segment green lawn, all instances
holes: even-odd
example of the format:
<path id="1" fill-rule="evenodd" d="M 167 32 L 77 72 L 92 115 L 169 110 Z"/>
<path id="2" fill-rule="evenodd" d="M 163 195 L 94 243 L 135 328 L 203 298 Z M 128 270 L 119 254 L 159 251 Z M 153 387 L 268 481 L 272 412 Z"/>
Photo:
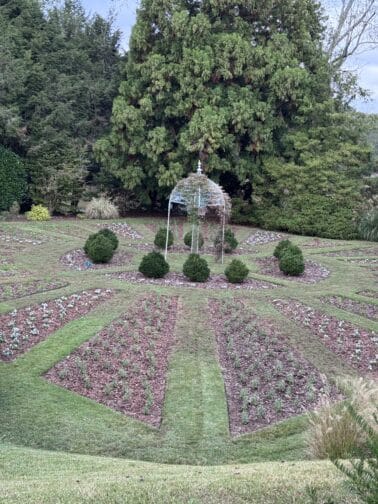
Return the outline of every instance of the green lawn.
<path id="1" fill-rule="evenodd" d="M 249 265 L 251 277 L 275 282 L 280 286 L 273 290 L 230 291 L 134 285 L 104 276 L 109 271 L 135 271 L 144 253 L 135 248 L 136 242 L 152 243 L 154 234 L 147 224 L 161 220 L 129 218 L 126 222 L 144 236 L 142 240 L 120 239 L 120 248 L 134 254 L 127 265 L 104 271 L 76 271 L 64 269 L 58 258 L 67 251 L 82 247 L 87 236 L 96 229 L 96 221 L 59 220 L 43 223 L 0 223 L 0 229 L 12 234 L 20 231 L 38 233 L 49 240 L 41 245 L 23 247 L 12 244 L 16 277 L 0 277 L 0 283 L 55 278 L 69 282 L 65 288 L 0 303 L 0 313 L 93 287 L 111 287 L 117 289 L 115 297 L 83 318 L 70 323 L 11 363 L 0 363 L 0 439 L 3 443 L 4 475 L 0 496 L 8 502 L 306 502 L 305 486 L 313 485 L 335 494 L 338 502 L 356 502 L 350 494 L 346 500 L 340 477 L 330 464 L 310 461 L 306 446 L 307 419 L 304 415 L 291 418 L 265 429 L 236 438 L 230 437 L 225 390 L 217 355 L 215 338 L 208 321 L 207 302 L 209 298 L 242 297 L 248 309 L 274 322 L 300 352 L 332 381 L 343 375 L 355 375 L 355 371 L 325 348 L 311 333 L 282 316 L 268 301 L 273 298 L 292 298 L 368 329 L 376 329 L 377 324 L 366 318 L 320 303 L 319 296 L 337 294 L 376 304 L 377 300 L 361 297 L 359 291 L 373 288 L 376 278 L 372 269 L 323 255 L 328 251 L 372 247 L 368 242 L 329 242 L 329 248 L 304 248 L 305 257 L 321 263 L 331 271 L 330 277 L 312 286 L 259 274 L 255 258 L 271 255 L 276 243 L 256 246 L 256 252 L 239 257 Z M 48 382 L 41 375 L 135 303 L 146 292 L 178 296 L 180 306 L 175 331 L 176 342 L 169 364 L 161 429 L 156 429 Z M 172 271 L 180 271 L 186 255 L 173 253 L 168 257 Z M 253 228 L 234 227 L 240 242 L 253 232 Z M 225 267 L 208 257 L 212 273 L 222 273 Z M 300 246 L 313 238 L 296 236 L 292 240 Z"/>

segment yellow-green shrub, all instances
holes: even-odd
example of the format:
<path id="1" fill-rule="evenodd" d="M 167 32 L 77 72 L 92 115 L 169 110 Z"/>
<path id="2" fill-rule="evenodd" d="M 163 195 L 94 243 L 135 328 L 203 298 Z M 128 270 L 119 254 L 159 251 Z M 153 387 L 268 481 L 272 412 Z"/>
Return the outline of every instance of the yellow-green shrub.
<path id="1" fill-rule="evenodd" d="M 36 221 L 46 221 L 51 219 L 51 217 L 48 209 L 42 205 L 33 205 L 30 211 L 26 213 L 26 216 L 27 220 Z"/>

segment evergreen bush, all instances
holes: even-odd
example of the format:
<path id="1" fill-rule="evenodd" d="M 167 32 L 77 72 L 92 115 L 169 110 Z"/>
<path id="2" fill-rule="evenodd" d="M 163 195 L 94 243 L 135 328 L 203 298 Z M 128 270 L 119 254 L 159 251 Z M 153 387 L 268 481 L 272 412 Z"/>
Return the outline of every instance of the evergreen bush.
<path id="1" fill-rule="evenodd" d="M 245 264 L 241 260 L 234 259 L 230 263 L 225 270 L 225 274 L 227 279 L 230 283 L 242 283 L 247 277 L 249 273 L 249 270 Z"/>
<path id="2" fill-rule="evenodd" d="M 113 250 L 116 251 L 119 245 L 119 241 L 118 238 L 114 232 L 108 228 L 103 228 L 97 233 L 105 237 L 110 240 L 113 246 Z"/>
<path id="3" fill-rule="evenodd" d="M 14 202 L 20 203 L 26 192 L 27 187 L 26 178 L 26 172 L 23 164 L 18 156 L 9 150 L 1 146 L 0 147 L 0 211 L 8 211 Z"/>
<path id="4" fill-rule="evenodd" d="M 26 216 L 27 220 L 36 221 L 46 221 L 51 219 L 50 213 L 48 209 L 42 205 L 33 205 L 30 211 L 26 213 Z"/>
<path id="5" fill-rule="evenodd" d="M 231 253 L 237 248 L 238 244 L 238 243 L 232 230 L 228 228 L 228 229 L 225 230 L 224 239 L 224 252 L 227 253 Z M 214 245 L 216 249 L 221 249 L 222 237 L 222 231 L 220 231 L 217 235 L 214 241 Z"/>
<path id="6" fill-rule="evenodd" d="M 112 258 L 114 253 L 113 244 L 110 240 L 101 234 L 97 233 L 96 235 L 92 235 L 92 237 L 89 237 L 89 242 L 86 248 L 87 249 L 86 253 L 91 260 L 95 263 L 108 263 Z"/>
<path id="7" fill-rule="evenodd" d="M 275 248 L 273 255 L 278 259 L 280 259 L 283 254 L 290 245 L 292 245 L 291 241 L 287 239 L 279 242 L 277 246 Z"/>
<path id="8" fill-rule="evenodd" d="M 139 267 L 139 272 L 145 276 L 149 278 L 161 278 L 165 276 L 169 271 L 169 265 L 166 261 L 161 253 L 154 251 L 143 257 Z"/>
<path id="9" fill-rule="evenodd" d="M 210 270 L 206 260 L 202 258 L 197 254 L 190 254 L 183 267 L 183 272 L 186 277 L 190 280 L 194 282 L 206 282 L 210 275 Z"/>
<path id="10" fill-rule="evenodd" d="M 98 235 L 98 233 L 94 233 L 96 234 L 91 234 L 87 239 L 83 248 L 86 255 L 88 255 L 88 251 L 89 251 L 90 244 Z"/>
<path id="11" fill-rule="evenodd" d="M 305 269 L 305 265 L 303 256 L 302 252 L 298 247 L 293 245 L 289 245 L 284 251 L 280 258 L 279 263 L 279 267 L 281 271 L 287 275 L 292 276 L 298 276 L 302 274 Z"/>
<path id="12" fill-rule="evenodd" d="M 160 228 L 156 234 L 155 236 L 154 243 L 157 248 L 161 249 L 165 249 L 166 246 L 167 230 L 166 228 Z M 174 240 L 173 233 L 170 229 L 169 231 L 168 236 L 168 248 L 170 248 L 173 244 Z"/>
<path id="13" fill-rule="evenodd" d="M 184 242 L 187 247 L 191 248 L 192 242 L 192 232 L 190 231 L 186 233 L 184 237 Z M 201 248 L 203 247 L 204 243 L 204 239 L 202 234 L 200 233 L 199 232 L 198 241 L 198 247 Z"/>

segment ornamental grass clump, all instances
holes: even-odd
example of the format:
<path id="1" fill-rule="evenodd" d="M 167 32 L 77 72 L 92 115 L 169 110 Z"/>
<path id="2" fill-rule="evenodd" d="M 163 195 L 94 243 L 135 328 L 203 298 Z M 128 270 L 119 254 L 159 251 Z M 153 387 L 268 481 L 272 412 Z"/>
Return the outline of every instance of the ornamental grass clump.
<path id="1" fill-rule="evenodd" d="M 302 252 L 298 246 L 292 245 L 288 245 L 283 251 L 279 260 L 279 267 L 281 271 L 287 275 L 292 276 L 299 276 L 303 273 L 305 269 L 305 265 L 303 256 Z"/>
<path id="2" fill-rule="evenodd" d="M 26 213 L 26 216 L 27 220 L 34 221 L 46 221 L 51 219 L 51 217 L 50 213 L 48 209 L 42 205 L 33 205 L 30 211 Z"/>
<path id="3" fill-rule="evenodd" d="M 85 210 L 85 216 L 90 219 L 114 219 L 119 217 L 119 213 L 118 209 L 109 199 L 104 197 L 98 198 L 93 198 L 88 204 Z"/>
<path id="4" fill-rule="evenodd" d="M 202 258 L 197 254 L 190 254 L 183 267 L 183 273 L 190 281 L 195 282 L 206 282 L 210 275 L 210 270 L 206 260 Z"/>
<path id="5" fill-rule="evenodd" d="M 154 251 L 143 257 L 139 267 L 139 272 L 143 274 L 146 278 L 163 278 L 169 271 L 169 265 L 162 254 L 158 252 Z"/>
<path id="6" fill-rule="evenodd" d="M 275 248 L 273 255 L 279 260 L 288 247 L 292 245 L 292 243 L 290 240 L 286 239 L 287 240 L 281 240 Z"/>
<path id="7" fill-rule="evenodd" d="M 89 237 L 85 246 L 84 249 L 88 257 L 95 263 L 107 263 L 113 258 L 114 252 L 113 244 L 108 238 L 98 233 Z"/>
<path id="8" fill-rule="evenodd" d="M 154 244 L 157 248 L 162 249 L 164 250 L 166 246 L 167 234 L 167 229 L 165 228 L 160 228 L 155 235 Z M 169 248 L 173 245 L 174 239 L 173 232 L 169 229 L 168 236 L 168 248 Z"/>
<path id="9" fill-rule="evenodd" d="M 378 209 L 374 209 L 364 215 L 359 223 L 358 230 L 361 238 L 365 240 L 372 241 L 378 241 Z"/>
<path id="10" fill-rule="evenodd" d="M 184 237 L 184 243 L 187 247 L 191 248 L 192 242 L 192 232 L 190 231 L 186 233 Z M 203 247 L 204 243 L 204 239 L 202 234 L 200 233 L 199 232 L 198 239 L 198 247 L 201 248 Z"/>
<path id="11" fill-rule="evenodd" d="M 225 274 L 227 279 L 230 283 L 242 283 L 247 277 L 249 273 L 249 270 L 245 264 L 241 260 L 234 259 L 230 263 L 225 270 Z"/>

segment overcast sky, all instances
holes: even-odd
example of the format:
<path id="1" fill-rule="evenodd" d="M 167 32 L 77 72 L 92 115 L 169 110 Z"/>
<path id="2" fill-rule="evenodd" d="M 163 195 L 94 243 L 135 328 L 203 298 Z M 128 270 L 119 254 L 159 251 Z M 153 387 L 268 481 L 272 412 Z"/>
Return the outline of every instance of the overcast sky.
<path id="1" fill-rule="evenodd" d="M 362 54 L 358 57 L 354 63 L 355 68 L 359 68 L 360 83 L 364 88 L 370 90 L 372 100 L 366 103 L 360 102 L 355 103 L 356 108 L 361 111 L 371 113 L 378 113 L 378 50 Z M 116 7 L 118 14 L 118 26 L 121 30 L 123 34 L 123 46 L 127 48 L 128 41 L 132 27 L 135 22 L 137 0 L 82 0 L 87 12 L 93 13 L 98 12 L 103 15 L 106 15 L 112 5 Z"/>

